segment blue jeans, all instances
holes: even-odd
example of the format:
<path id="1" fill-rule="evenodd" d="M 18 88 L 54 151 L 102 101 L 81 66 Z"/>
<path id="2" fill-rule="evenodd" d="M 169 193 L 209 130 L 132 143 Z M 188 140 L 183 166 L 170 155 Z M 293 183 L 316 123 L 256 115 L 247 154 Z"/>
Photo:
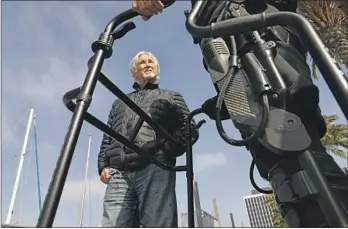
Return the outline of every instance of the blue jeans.
<path id="1" fill-rule="evenodd" d="M 151 164 L 140 170 L 132 172 L 124 171 L 120 171 L 110 168 L 110 179 L 106 189 L 104 200 L 104 209 L 102 223 L 102 227 L 121 227 L 125 228 L 134 227 L 163 227 L 178 227 L 177 205 L 175 189 L 176 177 L 176 172 L 164 170 L 153 164 Z M 156 156 L 159 160 L 164 161 L 164 156 Z"/>

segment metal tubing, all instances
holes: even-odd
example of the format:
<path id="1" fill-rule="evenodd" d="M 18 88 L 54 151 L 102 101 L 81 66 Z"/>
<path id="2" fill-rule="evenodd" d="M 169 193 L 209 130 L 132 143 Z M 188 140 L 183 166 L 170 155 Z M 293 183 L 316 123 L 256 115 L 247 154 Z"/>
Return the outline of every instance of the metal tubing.
<path id="1" fill-rule="evenodd" d="M 104 50 L 98 50 L 95 54 L 90 68 L 87 74 L 80 93 L 80 99 L 78 99 L 77 104 L 70 123 L 68 132 L 64 141 L 61 151 L 46 197 L 38 220 L 37 227 L 41 227 L 45 228 L 52 227 L 57 210 L 65 183 L 76 145 L 81 129 L 85 112 L 87 111 L 90 101 L 84 99 L 91 98 L 96 86 L 97 81 L 104 59 Z"/>
<path id="2" fill-rule="evenodd" d="M 168 140 L 176 144 L 181 145 L 181 143 L 176 141 L 167 131 L 151 119 L 152 118 L 148 115 L 138 106 L 110 80 L 101 72 L 98 79 L 100 83 L 129 107 L 154 129 L 162 135 Z M 76 105 L 72 102 L 80 92 L 80 88 L 76 88 L 66 93 L 63 97 L 63 103 L 68 109 L 73 111 Z M 96 126 L 95 119 L 94 117 L 93 123 L 89 122 L 100 130 L 105 133 L 105 130 L 100 128 L 101 127 Z M 93 116 L 88 113 L 85 117 L 85 120 L 88 121 L 89 117 Z M 127 146 L 128 148 L 128 143 Z"/>
<path id="3" fill-rule="evenodd" d="M 186 154 L 186 160 L 187 170 L 186 174 L 187 180 L 187 186 L 188 206 L 188 226 L 189 228 L 193 228 L 195 227 L 194 216 L 194 205 L 193 186 L 194 178 L 193 165 L 192 144 L 192 133 L 191 122 L 194 116 L 203 113 L 203 110 L 204 109 L 200 108 L 193 111 L 188 115 L 187 120 L 186 126 L 188 134 L 187 142 L 186 147 L 187 147 Z"/>
<path id="4" fill-rule="evenodd" d="M 132 142 L 120 134 L 117 133 L 104 123 L 88 112 L 86 111 L 83 119 L 101 131 L 114 139 L 124 145 L 131 150 L 137 153 L 146 157 L 150 158 L 151 162 L 152 163 L 163 169 L 173 171 L 186 171 L 187 168 L 186 165 L 176 166 L 164 163 L 158 160 L 153 156 L 143 151 L 137 146 Z M 63 98 L 64 103 L 69 110 L 73 112 L 75 110 L 76 104 L 72 101 L 80 91 L 80 88 L 76 88 L 66 93 Z"/>
<path id="5" fill-rule="evenodd" d="M 179 145 L 183 145 L 181 143 L 176 141 L 167 131 L 158 124 L 145 112 L 138 106 L 124 93 L 111 81 L 101 72 L 99 78 L 99 82 L 105 87 L 112 93 L 116 96 L 130 108 L 136 113 L 147 123 L 160 134 L 164 136 L 167 140 L 169 140 L 174 143 Z"/>
<path id="6" fill-rule="evenodd" d="M 304 170 L 308 176 L 309 180 L 318 191 L 320 194 L 318 201 L 330 227 L 339 228 L 348 228 L 348 219 L 343 210 L 340 202 L 337 198 L 333 193 L 332 189 L 325 176 L 319 167 L 313 154 L 310 150 L 306 150 L 305 152 L 301 153 L 299 157 L 299 161 L 304 169 Z"/>
<path id="7" fill-rule="evenodd" d="M 208 26 L 197 26 L 196 22 L 198 13 L 204 5 L 203 1 L 197 1 L 194 6 L 186 21 L 186 27 L 188 32 L 195 37 L 223 37 L 235 35 L 245 32 L 257 30 L 272 26 L 289 26 L 295 29 L 295 30 L 301 38 L 323 76 L 346 118 L 348 121 L 348 80 L 335 64 L 326 49 L 323 43 L 309 22 L 302 16 L 296 13 L 286 12 L 269 13 L 269 14 L 262 13 L 225 20 L 217 23 L 213 23 Z"/>
<path id="8" fill-rule="evenodd" d="M 314 29 L 306 19 L 300 15 L 293 13 L 286 12 L 282 13 L 277 13 L 266 15 L 267 26 L 278 25 L 289 26 L 295 28 L 301 39 L 310 53 L 315 63 L 319 69 L 323 77 L 335 98 L 346 118 L 348 121 L 348 78 L 339 69 L 335 64 L 332 57 L 329 54 L 320 38 L 317 34 Z"/>

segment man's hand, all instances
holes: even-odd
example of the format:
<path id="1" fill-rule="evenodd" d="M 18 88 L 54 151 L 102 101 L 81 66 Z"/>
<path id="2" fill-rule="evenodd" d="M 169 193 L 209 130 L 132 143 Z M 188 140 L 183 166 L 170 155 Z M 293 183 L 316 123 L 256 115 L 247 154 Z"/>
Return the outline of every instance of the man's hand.
<path id="1" fill-rule="evenodd" d="M 168 128 L 176 121 L 175 119 L 176 115 L 175 117 L 176 112 L 174 104 L 173 104 L 169 101 L 165 99 L 157 99 L 150 105 L 151 109 L 150 110 L 150 117 L 157 123 L 169 131 Z"/>
<path id="2" fill-rule="evenodd" d="M 105 184 L 108 184 L 109 180 L 109 173 L 110 169 L 108 168 L 104 168 L 100 176 L 100 180 Z"/>
<path id="3" fill-rule="evenodd" d="M 161 13 L 164 8 L 164 7 L 163 3 L 159 0 L 132 0 L 132 9 L 142 15 L 143 20 L 147 21 L 148 20 L 154 15 L 160 13 Z"/>

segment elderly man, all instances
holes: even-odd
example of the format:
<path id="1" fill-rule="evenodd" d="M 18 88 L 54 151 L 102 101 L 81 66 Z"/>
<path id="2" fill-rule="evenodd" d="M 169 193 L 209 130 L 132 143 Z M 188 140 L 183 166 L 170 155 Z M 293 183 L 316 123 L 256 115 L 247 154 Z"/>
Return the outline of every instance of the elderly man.
<path id="1" fill-rule="evenodd" d="M 163 170 L 106 135 L 104 135 L 102 141 L 98 158 L 98 167 L 101 181 L 107 185 L 104 201 L 104 209 L 102 227 L 177 227 L 177 208 L 175 188 L 176 178 L 176 172 Z M 149 52 L 138 52 L 131 62 L 131 71 L 134 82 L 134 91 L 127 96 L 131 99 L 178 141 L 181 146 L 165 140 L 160 136 L 145 122 L 140 129 L 134 141 L 138 145 L 161 161 L 170 164 L 175 165 L 177 157 L 185 153 L 186 120 L 189 110 L 182 96 L 176 92 L 159 88 L 157 81 L 159 72 L 159 65 L 156 57 Z M 113 103 L 107 123 L 113 130 L 129 138 L 133 131 L 139 116 L 118 99 Z M 198 138 L 198 133 L 195 122 L 191 122 L 194 130 L 194 143 Z"/>

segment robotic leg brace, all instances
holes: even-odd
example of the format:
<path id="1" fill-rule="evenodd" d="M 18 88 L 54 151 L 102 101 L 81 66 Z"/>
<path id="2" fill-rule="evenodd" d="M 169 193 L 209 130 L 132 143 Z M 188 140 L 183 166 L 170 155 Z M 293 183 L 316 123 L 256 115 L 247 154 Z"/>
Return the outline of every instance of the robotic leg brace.
<path id="1" fill-rule="evenodd" d="M 289 38 L 294 38 L 294 34 L 283 28 L 270 28 L 265 31 L 255 31 L 232 37 L 202 38 L 199 43 L 204 57 L 204 64 L 219 94 L 216 115 L 209 115 L 215 117 L 220 135 L 227 143 L 237 146 L 246 146 L 251 153 L 261 176 L 270 182 L 278 205 L 289 227 L 348 227 L 348 178 L 327 152 L 320 141 L 326 130 L 319 108 L 319 92 L 317 88 L 312 82 L 309 68 L 305 59 L 289 40 L 284 38 L 284 34 Z M 217 21 L 249 14 L 242 4 L 232 2 L 227 4 L 218 16 Z M 235 125 L 241 132 L 243 140 L 232 140 L 222 130 L 221 119 L 232 119 Z M 268 5 L 266 10 L 275 11 L 276 9 Z M 219 114 L 222 107 L 226 114 Z M 222 106 L 223 99 L 225 107 Z"/>

